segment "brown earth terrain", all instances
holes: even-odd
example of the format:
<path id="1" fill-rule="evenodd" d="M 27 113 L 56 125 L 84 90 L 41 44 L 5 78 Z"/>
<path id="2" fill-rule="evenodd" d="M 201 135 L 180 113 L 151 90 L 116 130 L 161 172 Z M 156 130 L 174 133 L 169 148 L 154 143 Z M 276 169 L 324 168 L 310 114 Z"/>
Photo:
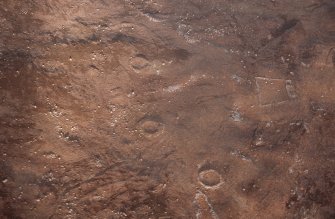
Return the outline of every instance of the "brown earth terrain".
<path id="1" fill-rule="evenodd" d="M 121 219 L 126 218 L 149 219 L 224 219 L 228 218 L 254 219 L 331 219 L 335 217 L 335 1 L 330 0 L 1 0 L 0 8 L 0 219 L 90 219 Z"/>

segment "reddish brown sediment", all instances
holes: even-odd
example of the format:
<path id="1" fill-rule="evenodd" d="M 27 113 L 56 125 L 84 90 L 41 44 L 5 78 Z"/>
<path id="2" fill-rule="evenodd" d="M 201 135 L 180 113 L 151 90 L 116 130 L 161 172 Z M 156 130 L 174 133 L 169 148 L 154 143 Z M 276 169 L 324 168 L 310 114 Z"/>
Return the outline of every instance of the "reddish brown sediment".
<path id="1" fill-rule="evenodd" d="M 98 0 L 94 1 L 64 0 L 2 0 L 0 7 L 0 218 L 96 218 L 100 219 L 135 218 L 197 218 L 201 219 L 232 218 L 313 218 L 328 219 L 335 217 L 335 4 L 332 0 L 248 0 L 243 1 L 221 0 Z"/>

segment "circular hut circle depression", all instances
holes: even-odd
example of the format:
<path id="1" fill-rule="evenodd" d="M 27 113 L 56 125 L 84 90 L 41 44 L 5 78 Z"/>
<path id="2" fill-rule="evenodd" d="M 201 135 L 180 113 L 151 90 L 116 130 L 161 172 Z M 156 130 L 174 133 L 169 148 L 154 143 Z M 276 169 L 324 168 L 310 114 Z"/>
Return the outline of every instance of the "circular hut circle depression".
<path id="1" fill-rule="evenodd" d="M 220 174 L 215 170 L 211 169 L 207 169 L 209 170 L 204 170 L 199 173 L 198 181 L 199 179 L 199 181 L 204 187 L 209 188 L 214 188 L 219 187 L 222 183 L 222 178 Z"/>
<path id="2" fill-rule="evenodd" d="M 159 131 L 159 127 L 160 127 L 159 123 L 158 123 L 154 121 L 145 121 L 142 125 L 142 127 L 144 131 L 145 132 L 149 134 L 154 134 L 158 132 Z"/>
<path id="3" fill-rule="evenodd" d="M 144 135 L 148 137 L 156 137 L 160 135 L 164 130 L 164 124 L 161 123 L 157 121 L 151 120 L 144 120 L 146 121 L 142 121 L 141 125 L 140 125 Z"/>
<path id="4" fill-rule="evenodd" d="M 149 67 L 149 61 L 143 56 L 140 55 L 130 59 L 130 63 L 133 69 L 138 71 L 143 70 L 148 67 Z"/>

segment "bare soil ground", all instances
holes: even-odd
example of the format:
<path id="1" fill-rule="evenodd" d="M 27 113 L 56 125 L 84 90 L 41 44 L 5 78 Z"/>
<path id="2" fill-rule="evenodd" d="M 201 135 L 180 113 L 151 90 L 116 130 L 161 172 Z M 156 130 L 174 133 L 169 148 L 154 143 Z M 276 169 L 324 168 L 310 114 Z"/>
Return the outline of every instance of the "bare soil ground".
<path id="1" fill-rule="evenodd" d="M 86 218 L 109 219 L 137 218 L 142 219 L 195 218 L 199 219 L 236 218 L 280 218 L 335 219 L 335 2 L 330 0 L 73 0 L 1 0 L 0 8 L 0 219 Z"/>

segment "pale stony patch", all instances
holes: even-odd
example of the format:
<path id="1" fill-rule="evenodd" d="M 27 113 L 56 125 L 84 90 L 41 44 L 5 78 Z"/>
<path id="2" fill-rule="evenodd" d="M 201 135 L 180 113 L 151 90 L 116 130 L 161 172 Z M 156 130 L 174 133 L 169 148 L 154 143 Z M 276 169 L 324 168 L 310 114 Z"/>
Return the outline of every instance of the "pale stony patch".
<path id="1" fill-rule="evenodd" d="M 297 96 L 295 89 L 291 80 L 277 79 L 268 78 L 262 77 L 256 77 L 256 83 L 258 95 L 259 104 L 262 106 L 266 106 L 268 105 L 285 103 L 286 102 L 296 98 Z"/>

